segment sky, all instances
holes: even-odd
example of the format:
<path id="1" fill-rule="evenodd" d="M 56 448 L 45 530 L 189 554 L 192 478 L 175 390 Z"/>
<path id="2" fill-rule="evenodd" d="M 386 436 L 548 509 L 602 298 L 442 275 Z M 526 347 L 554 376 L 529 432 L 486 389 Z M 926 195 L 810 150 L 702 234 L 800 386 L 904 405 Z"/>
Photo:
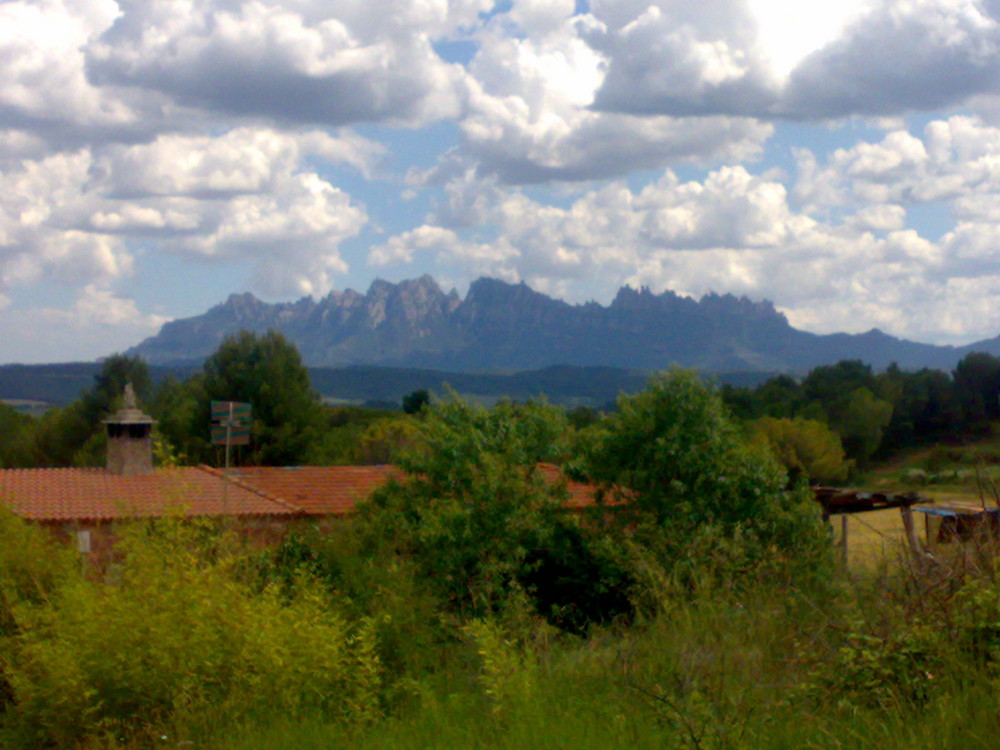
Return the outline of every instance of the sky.
<path id="1" fill-rule="evenodd" d="M 573 303 L 611 301 L 622 284 L 699 297 L 711 291 L 771 300 L 797 328 L 818 332 L 881 330 L 918 341 L 962 344 L 1000 335 L 1000 0 L 842 0 L 834 4 L 787 0 L 221 0 L 6 0 L 0 3 L 0 363 L 91 360 L 134 345 L 171 319 L 199 314 L 235 293 L 249 291 L 272 303 L 432 274 L 447 292 L 485 275 L 527 285 Z"/>

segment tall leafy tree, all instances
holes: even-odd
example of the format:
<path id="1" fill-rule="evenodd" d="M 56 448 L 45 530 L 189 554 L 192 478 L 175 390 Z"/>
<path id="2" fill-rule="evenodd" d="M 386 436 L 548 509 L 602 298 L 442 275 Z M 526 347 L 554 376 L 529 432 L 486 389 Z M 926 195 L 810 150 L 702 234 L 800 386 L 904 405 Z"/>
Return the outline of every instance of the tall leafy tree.
<path id="1" fill-rule="evenodd" d="M 153 392 L 152 378 L 147 363 L 137 356 L 129 356 L 117 353 L 108 357 L 103 361 L 101 371 L 95 375 L 93 386 L 81 396 L 83 418 L 91 423 L 97 424 L 120 406 L 121 400 L 126 384 L 131 383 L 140 404 L 148 404 Z"/>
<path id="2" fill-rule="evenodd" d="M 202 435 L 205 445 L 209 437 L 210 400 L 249 402 L 253 408 L 252 444 L 243 457 L 246 462 L 264 465 L 295 465 L 305 460 L 311 446 L 318 438 L 324 421 L 317 396 L 311 386 L 308 373 L 296 348 L 279 333 L 271 330 L 264 335 L 243 331 L 224 340 L 216 352 L 205 361 L 202 378 L 195 384 L 197 405 L 194 418 L 202 424 L 192 432 Z"/>
<path id="3" fill-rule="evenodd" d="M 755 549 L 818 550 L 822 545 L 819 517 L 806 489 L 785 490 L 787 475 L 768 453 L 750 448 L 732 423 L 718 393 L 700 381 L 694 373 L 677 369 L 653 377 L 644 392 L 620 396 L 618 413 L 610 416 L 587 461 L 589 475 L 621 498 L 625 505 L 620 515 L 634 535 L 667 556 L 684 554 L 688 539 L 709 528 L 724 536 L 738 535 L 759 542 Z"/>
<path id="4" fill-rule="evenodd" d="M 990 421 L 1000 418 L 1000 358 L 984 353 L 971 353 L 959 362 L 953 374 L 955 391 L 962 408 L 966 429 L 973 431 L 981 431 L 987 428 Z"/>
<path id="5" fill-rule="evenodd" d="M 847 455 L 863 464 L 877 451 L 881 443 L 884 431 L 889 424 L 893 413 L 893 408 L 891 404 L 877 397 L 872 391 L 865 387 L 859 387 L 830 406 L 830 424 L 840 435 Z"/>
<path id="6" fill-rule="evenodd" d="M 414 563 L 448 609 L 478 616 L 503 610 L 518 592 L 524 592 L 540 613 L 564 628 L 581 629 L 588 623 L 628 610 L 625 574 L 565 509 L 566 486 L 551 482 L 537 469 L 536 462 L 557 459 L 568 424 L 561 409 L 537 402 L 519 406 L 505 401 L 488 410 L 454 398 L 429 407 L 419 425 L 420 442 L 397 460 L 408 478 L 380 489 L 361 509 L 361 529 L 370 553 L 384 564 L 396 555 Z"/>
<path id="7" fill-rule="evenodd" d="M 31 457 L 30 444 L 33 438 L 32 434 L 36 421 L 31 417 L 18 411 L 5 403 L 0 402 L 0 468 L 18 468 L 31 466 Z"/>
<path id="8" fill-rule="evenodd" d="M 827 484 L 842 482 L 847 479 L 851 469 L 851 462 L 846 459 L 840 437 L 822 422 L 800 418 L 791 419 L 786 418 L 763 417 L 748 425 L 752 438 L 766 444 L 794 479 L 801 475 L 812 481 Z"/>
<path id="9" fill-rule="evenodd" d="M 894 374 L 899 394 L 894 404 L 892 417 L 883 437 L 882 451 L 892 450 L 912 445 L 936 442 L 950 435 L 956 435 L 960 432 L 962 423 L 962 409 L 956 397 L 952 380 L 948 374 L 937 370 L 924 369 L 916 372 Z"/>

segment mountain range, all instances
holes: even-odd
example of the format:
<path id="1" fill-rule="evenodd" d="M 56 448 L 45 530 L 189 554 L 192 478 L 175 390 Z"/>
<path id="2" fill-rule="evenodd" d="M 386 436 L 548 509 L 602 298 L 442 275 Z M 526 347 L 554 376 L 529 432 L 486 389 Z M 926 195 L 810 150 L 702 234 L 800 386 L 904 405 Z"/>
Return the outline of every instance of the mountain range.
<path id="1" fill-rule="evenodd" d="M 709 372 L 764 371 L 800 372 L 844 359 L 862 359 L 878 369 L 894 362 L 907 369 L 926 367 L 949 369 L 972 350 L 1000 354 L 1000 337 L 960 347 L 925 344 L 899 339 L 875 329 L 862 334 L 814 334 L 793 328 L 771 302 L 711 293 L 697 300 L 668 291 L 656 295 L 647 289 L 621 288 L 609 306 L 591 302 L 574 306 L 525 286 L 483 277 L 472 283 L 464 300 L 453 290 L 446 294 L 430 275 L 396 283 L 376 279 L 365 294 L 350 290 L 332 292 L 320 300 L 307 297 L 294 302 L 269 304 L 249 293 L 237 294 L 203 314 L 166 323 L 159 332 L 128 351 L 154 364 L 174 365 L 201 360 L 212 353 L 226 336 L 242 329 L 254 331 L 278 330 L 297 345 L 305 364 L 315 367 L 362 365 L 432 368 L 448 371 L 483 372 L 518 371 L 560 365 L 613 367 L 634 370 L 654 370 L 677 364 Z"/>

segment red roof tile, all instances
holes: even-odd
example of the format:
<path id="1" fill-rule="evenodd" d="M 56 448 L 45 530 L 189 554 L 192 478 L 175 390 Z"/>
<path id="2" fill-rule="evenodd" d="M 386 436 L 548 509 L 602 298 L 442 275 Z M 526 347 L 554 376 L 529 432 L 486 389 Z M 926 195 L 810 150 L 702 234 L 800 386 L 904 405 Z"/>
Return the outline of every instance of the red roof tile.
<path id="1" fill-rule="evenodd" d="M 259 516 L 290 516 L 299 513 L 293 506 L 222 480 L 218 474 L 206 467 L 164 468 L 144 476 L 122 476 L 103 469 L 66 468 L 52 469 L 0 469 L 0 501 L 22 517 L 38 521 L 77 520 L 107 520 L 165 515 L 175 509 L 192 516 L 244 515 Z"/>
<path id="2" fill-rule="evenodd" d="M 544 463 L 536 465 L 539 471 L 550 484 L 566 479 L 566 487 L 569 494 L 566 505 L 571 508 L 580 508 L 595 504 L 597 488 L 593 486 L 573 481 L 566 478 L 559 466 L 553 464 Z"/>
<path id="3" fill-rule="evenodd" d="M 393 465 L 374 466 L 282 467 L 244 467 L 230 472 L 229 476 L 240 485 L 263 493 L 270 497 L 280 498 L 309 514 L 326 515 L 342 515 L 352 512 L 356 504 L 363 500 L 393 477 L 402 478 L 402 472 Z"/>
<path id="4" fill-rule="evenodd" d="M 0 470 L 0 502 L 9 506 L 20 516 L 37 521 L 75 520 L 108 520 L 165 515 L 175 508 L 191 516 L 246 515 L 260 516 L 329 515 L 340 516 L 352 512 L 357 504 L 394 477 L 401 478 L 404 474 L 393 465 L 374 466 L 284 467 L 244 467 L 224 472 L 206 466 L 155 470 L 153 474 L 142 476 L 122 476 L 103 469 L 50 469 Z M 595 487 L 567 480 L 568 508 L 580 508 L 595 502 Z M 548 482 L 560 481 L 564 477 L 559 466 L 541 463 L 538 468 Z"/>

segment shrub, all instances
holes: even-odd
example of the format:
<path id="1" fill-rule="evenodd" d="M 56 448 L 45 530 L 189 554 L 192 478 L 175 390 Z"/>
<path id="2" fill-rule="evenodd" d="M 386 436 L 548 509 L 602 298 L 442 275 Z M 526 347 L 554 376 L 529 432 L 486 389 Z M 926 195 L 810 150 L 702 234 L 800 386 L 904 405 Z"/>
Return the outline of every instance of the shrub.
<path id="1" fill-rule="evenodd" d="M 676 369 L 652 378 L 644 392 L 619 397 L 619 412 L 611 416 L 589 450 L 583 470 L 604 487 L 605 493 L 624 501 L 616 513 L 620 528 L 641 544 L 656 552 L 662 564 L 671 566 L 691 556 L 690 543 L 710 527 L 715 538 L 726 537 L 740 540 L 740 557 L 750 561 L 777 557 L 802 570 L 822 570 L 829 539 L 807 488 L 801 484 L 786 492 L 787 476 L 770 455 L 745 444 L 727 414 L 719 395 L 690 372 Z"/>
<path id="2" fill-rule="evenodd" d="M 412 564 L 450 612 L 478 618 L 504 610 L 512 591 L 524 589 L 538 610 L 563 627 L 580 630 L 590 622 L 609 618 L 628 608 L 628 601 L 618 590 L 628 585 L 625 574 L 612 558 L 598 549 L 596 539 L 565 511 L 567 494 L 564 484 L 550 483 L 537 469 L 537 462 L 557 458 L 566 424 L 562 411 L 546 404 L 500 404 L 488 410 L 453 399 L 426 409 L 418 448 L 403 455 L 399 462 L 409 477 L 380 489 L 359 510 L 368 555 L 384 560 L 396 558 Z"/>
<path id="3" fill-rule="evenodd" d="M 14 701 L 6 721 L 26 742 L 69 746 L 87 734 L 153 732 L 179 717 L 208 722 L 231 721 L 240 717 L 297 716 L 316 711 L 353 722 L 371 717 L 379 712 L 380 670 L 370 624 L 348 622 L 322 587 L 303 573 L 289 596 L 274 586 L 255 591 L 238 573 L 241 567 L 231 539 L 199 524 L 178 519 L 129 528 L 122 543 L 126 555 L 118 580 L 100 584 L 76 578 L 59 587 L 45 603 L 13 609 L 19 632 L 5 643 L 3 656 Z"/>
<path id="4" fill-rule="evenodd" d="M 764 417 L 749 424 L 752 439 L 767 446 L 778 460 L 792 476 L 803 475 L 811 481 L 827 484 L 846 481 L 852 468 L 852 462 L 846 460 L 839 436 L 821 422 L 800 418 L 795 419 Z"/>

